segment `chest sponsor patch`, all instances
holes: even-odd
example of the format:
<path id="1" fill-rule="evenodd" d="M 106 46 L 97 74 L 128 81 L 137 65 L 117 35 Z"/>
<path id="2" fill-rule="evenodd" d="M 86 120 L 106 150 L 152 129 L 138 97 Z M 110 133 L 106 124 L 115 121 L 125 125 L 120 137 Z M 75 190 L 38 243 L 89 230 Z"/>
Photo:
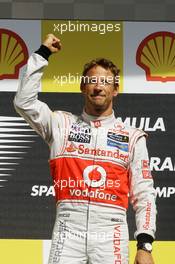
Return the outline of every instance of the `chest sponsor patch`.
<path id="1" fill-rule="evenodd" d="M 76 124 L 72 124 L 68 138 L 69 142 L 70 141 L 82 143 L 90 143 L 91 139 L 91 129 L 88 127 L 83 127 Z"/>
<path id="2" fill-rule="evenodd" d="M 127 143 L 123 143 L 116 141 L 112 141 L 114 140 L 107 139 L 107 146 L 114 147 L 115 147 L 123 151 L 128 152 L 128 144 Z"/>
<path id="3" fill-rule="evenodd" d="M 107 137 L 109 139 L 113 140 L 114 141 L 128 143 L 129 141 L 129 137 L 125 135 L 117 134 L 112 132 L 108 132 Z"/>
<path id="4" fill-rule="evenodd" d="M 128 147 L 129 137 L 125 135 L 117 134 L 113 132 L 109 131 L 107 135 L 107 146 L 114 147 L 126 152 L 128 152 Z"/>

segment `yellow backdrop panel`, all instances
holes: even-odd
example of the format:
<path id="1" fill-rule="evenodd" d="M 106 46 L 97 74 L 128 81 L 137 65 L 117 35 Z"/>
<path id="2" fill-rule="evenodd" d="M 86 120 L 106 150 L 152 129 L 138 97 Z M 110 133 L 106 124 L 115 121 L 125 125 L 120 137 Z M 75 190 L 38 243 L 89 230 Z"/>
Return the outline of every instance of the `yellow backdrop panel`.
<path id="1" fill-rule="evenodd" d="M 61 34 L 57 31 L 54 31 L 55 28 L 54 25 L 60 25 L 68 22 L 69 21 L 57 20 L 43 20 L 42 23 L 42 41 L 48 33 L 55 34 L 61 40 L 62 46 L 62 50 L 58 53 L 60 54 L 52 55 L 49 61 L 49 67 L 45 69 L 44 76 L 42 83 L 42 92 L 80 92 L 79 85 L 79 81 L 77 82 L 82 73 L 82 69 L 84 64 L 92 59 L 99 57 L 104 57 L 109 59 L 113 61 L 119 67 L 120 71 L 120 92 L 123 88 L 123 36 L 122 23 L 115 21 L 81 21 L 81 23 L 92 25 L 93 23 L 97 25 L 102 24 L 113 24 L 113 28 L 118 23 L 121 30 L 117 31 L 114 30 L 110 32 L 106 30 L 106 34 L 102 34 L 98 31 L 75 31 L 73 32 L 67 31 Z M 69 76 L 71 75 L 76 77 L 76 82 L 74 82 L 70 77 L 71 83 L 60 84 L 60 76 Z M 74 21 L 70 22 L 77 24 L 79 22 Z"/>
<path id="2" fill-rule="evenodd" d="M 43 244 L 42 240 L 11 240 L 1 239 L 0 242 L 0 263 L 5 264 L 39 264 L 43 264 Z M 156 241 L 158 242 L 154 242 L 153 252 L 153 256 L 156 264 L 174 263 L 175 257 L 175 241 Z M 130 245 L 130 264 L 134 264 L 134 259 L 136 252 L 136 242 L 131 240 Z"/>
<path id="3" fill-rule="evenodd" d="M 0 263 L 5 264 L 42 264 L 43 260 L 42 259 L 42 240 L 16 240 L 10 239 L 12 240 L 7 239 L 4 239 L 0 240 Z"/>
<path id="4" fill-rule="evenodd" d="M 175 257 L 175 241 L 155 241 L 153 244 L 153 253 L 152 253 L 154 258 L 155 264 L 165 264 L 174 263 Z M 136 252 L 136 243 L 135 241 L 131 241 L 130 244 L 130 264 L 134 264 L 134 260 Z"/>

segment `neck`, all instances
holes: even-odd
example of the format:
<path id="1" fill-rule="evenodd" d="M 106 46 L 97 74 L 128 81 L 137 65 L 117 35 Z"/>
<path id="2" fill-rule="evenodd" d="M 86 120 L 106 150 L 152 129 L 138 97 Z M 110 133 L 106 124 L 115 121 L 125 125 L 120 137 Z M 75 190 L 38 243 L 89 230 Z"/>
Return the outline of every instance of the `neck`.
<path id="1" fill-rule="evenodd" d="M 85 112 L 89 115 L 90 115 L 98 117 L 104 116 L 108 116 L 112 114 L 112 108 L 108 109 L 95 108 L 91 109 L 85 106 Z"/>

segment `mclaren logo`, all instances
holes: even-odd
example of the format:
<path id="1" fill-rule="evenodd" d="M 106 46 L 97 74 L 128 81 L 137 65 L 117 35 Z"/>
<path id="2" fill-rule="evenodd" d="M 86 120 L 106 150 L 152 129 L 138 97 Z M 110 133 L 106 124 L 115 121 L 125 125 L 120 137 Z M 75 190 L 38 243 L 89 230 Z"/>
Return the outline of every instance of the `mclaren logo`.
<path id="1" fill-rule="evenodd" d="M 14 32 L 9 30 L 0 28 L 0 80 L 5 79 L 18 79 L 19 73 L 20 68 L 27 63 L 28 55 L 28 50 L 25 43 L 21 38 L 21 37 Z"/>
<path id="2" fill-rule="evenodd" d="M 136 62 L 139 66 L 145 70 L 146 76 L 147 81 L 159 81 L 164 82 L 171 81 L 175 81 L 175 33 L 171 32 L 162 31 L 160 32 L 156 32 L 146 37 L 140 44 L 137 51 L 136 58 Z"/>
<path id="3" fill-rule="evenodd" d="M 10 178 L 13 174 L 16 169 L 16 167 L 20 165 L 20 160 L 24 158 L 25 154 L 27 153 L 27 149 L 29 149 L 32 142 L 35 142 L 30 138 L 37 137 L 37 135 L 33 133 L 32 134 L 33 130 L 28 127 L 29 125 L 25 122 L 23 118 L 19 117 L 14 117 L 0 116 L 0 187 L 4 187 L 5 184 Z"/>

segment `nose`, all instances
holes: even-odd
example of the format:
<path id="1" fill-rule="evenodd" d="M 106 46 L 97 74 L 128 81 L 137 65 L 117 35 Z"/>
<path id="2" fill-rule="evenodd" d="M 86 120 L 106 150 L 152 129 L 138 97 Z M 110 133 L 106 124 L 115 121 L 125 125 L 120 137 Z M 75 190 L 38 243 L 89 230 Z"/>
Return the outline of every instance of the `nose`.
<path id="1" fill-rule="evenodd" d="M 102 92 L 103 88 L 103 86 L 97 83 L 96 83 L 93 89 L 94 93 L 98 93 L 98 94 Z"/>

